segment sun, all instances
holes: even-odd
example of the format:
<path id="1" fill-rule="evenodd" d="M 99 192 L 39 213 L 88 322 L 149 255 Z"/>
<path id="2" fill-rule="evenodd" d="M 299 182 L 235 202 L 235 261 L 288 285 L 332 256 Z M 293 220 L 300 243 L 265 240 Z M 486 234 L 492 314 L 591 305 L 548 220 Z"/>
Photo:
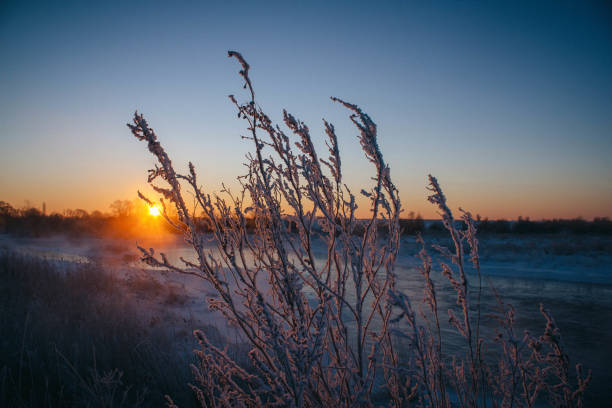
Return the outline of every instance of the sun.
<path id="1" fill-rule="evenodd" d="M 162 214 L 159 207 L 155 205 L 149 207 L 149 215 L 156 217 Z"/>

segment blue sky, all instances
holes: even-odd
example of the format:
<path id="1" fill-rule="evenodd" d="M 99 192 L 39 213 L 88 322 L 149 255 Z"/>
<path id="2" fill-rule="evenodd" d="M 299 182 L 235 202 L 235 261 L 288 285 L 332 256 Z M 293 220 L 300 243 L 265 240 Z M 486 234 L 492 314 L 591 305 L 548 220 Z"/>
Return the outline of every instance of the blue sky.
<path id="1" fill-rule="evenodd" d="M 461 206 L 491 218 L 529 216 L 535 218 L 612 216 L 612 8 L 603 2 L 390 2 L 61 2 L 5 2 L 0 7 L 0 199 L 20 207 L 26 199 L 37 205 L 45 200 L 49 209 L 78 208 L 106 210 L 116 198 L 131 198 L 146 185 L 146 170 L 154 163 L 142 144 L 133 139 L 125 125 L 136 109 L 144 113 L 179 168 L 191 159 L 200 171 L 202 183 L 214 191 L 244 172 L 241 163 L 252 146 L 238 137 L 245 131 L 226 95 L 243 96 L 237 64 L 225 56 L 230 48 L 242 52 L 251 65 L 259 104 L 277 120 L 283 107 L 309 124 L 317 142 L 323 142 L 322 117 L 336 123 L 350 186 L 367 186 L 371 172 L 361 154 L 345 110 L 328 100 L 333 94 L 362 106 L 379 126 L 380 144 L 406 208 L 432 217 L 435 213 L 425 200 L 426 175 L 436 174 L 454 207 Z"/>

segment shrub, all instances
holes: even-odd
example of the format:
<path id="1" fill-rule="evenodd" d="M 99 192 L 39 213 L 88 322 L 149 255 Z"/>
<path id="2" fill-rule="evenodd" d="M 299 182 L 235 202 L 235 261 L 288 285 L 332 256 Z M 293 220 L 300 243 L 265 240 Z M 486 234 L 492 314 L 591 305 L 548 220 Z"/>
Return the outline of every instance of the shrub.
<path id="1" fill-rule="evenodd" d="M 249 348 L 249 364 L 241 364 L 210 342 L 205 331 L 194 331 L 201 347 L 196 353 L 200 364 L 192 367 L 196 382 L 192 387 L 203 406 L 410 406 L 533 406 L 541 396 L 558 406 L 579 406 L 588 380 L 577 365 L 577 386 L 571 386 L 569 360 L 562 348 L 558 329 L 545 309 L 546 329 L 541 337 L 515 335 L 513 309 L 500 301 L 495 317 L 499 320 L 498 335 L 491 339 L 482 336 L 480 299 L 482 288 L 475 224 L 469 212 L 462 213 L 463 228 L 459 230 L 436 178 L 429 176 L 430 201 L 438 207 L 452 242 L 451 248 L 434 247 L 445 258 L 440 271 L 456 295 L 456 307 L 448 311 L 451 329 L 465 340 L 463 350 L 452 354 L 444 346 L 448 336 L 438 304 L 439 289 L 431 259 L 423 245 L 420 270 L 425 283 L 421 308 L 414 309 L 414 300 L 398 289 L 394 266 L 399 248 L 401 202 L 389 170 L 377 143 L 377 125 L 358 106 L 336 98 L 330 98 L 348 110 L 362 148 L 374 171 L 373 186 L 360 192 L 369 200 L 370 212 L 368 219 L 357 219 L 355 194 L 345 185 L 334 125 L 323 120 L 329 156 L 322 158 L 314 148 L 309 127 L 284 110 L 284 125 L 298 139 L 294 144 L 286 131 L 273 123 L 256 102 L 247 62 L 238 52 L 228 53 L 239 62 L 248 99 L 245 104 L 230 96 L 240 118 L 245 120 L 255 151 L 247 157 L 248 173 L 239 178 L 242 189 L 237 195 L 225 190 L 219 195 L 210 195 L 200 186 L 192 163 L 187 174 L 178 173 L 143 115 L 136 113 L 129 127 L 136 138 L 146 143 L 160 165 L 149 171 L 149 181 L 160 195 L 165 218 L 183 233 L 197 255 L 196 263 L 183 259 L 180 265 L 170 263 L 164 254 L 141 248 L 143 262 L 202 278 L 214 288 L 215 295 L 207 299 L 211 309 L 219 311 L 242 335 Z M 215 250 L 207 249 L 194 217 L 197 210 L 210 220 Z M 477 270 L 476 285 L 468 285 L 467 263 Z M 195 198 L 197 209 L 187 205 L 183 192 L 186 187 Z M 166 217 L 167 204 L 177 209 L 178 222 Z M 398 351 L 402 340 L 408 345 L 406 353 Z M 315 254 L 318 244 L 323 246 L 323 258 Z M 152 201 L 138 193 L 148 204 Z"/>

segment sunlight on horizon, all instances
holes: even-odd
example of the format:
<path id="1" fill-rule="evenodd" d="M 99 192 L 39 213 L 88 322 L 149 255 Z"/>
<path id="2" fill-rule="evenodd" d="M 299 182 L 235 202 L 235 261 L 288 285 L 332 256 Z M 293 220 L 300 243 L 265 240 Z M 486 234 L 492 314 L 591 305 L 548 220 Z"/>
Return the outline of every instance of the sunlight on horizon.
<path id="1" fill-rule="evenodd" d="M 149 215 L 153 217 L 157 217 L 161 215 L 161 211 L 159 207 L 156 205 L 152 205 L 154 206 L 150 206 L 148 211 Z"/>

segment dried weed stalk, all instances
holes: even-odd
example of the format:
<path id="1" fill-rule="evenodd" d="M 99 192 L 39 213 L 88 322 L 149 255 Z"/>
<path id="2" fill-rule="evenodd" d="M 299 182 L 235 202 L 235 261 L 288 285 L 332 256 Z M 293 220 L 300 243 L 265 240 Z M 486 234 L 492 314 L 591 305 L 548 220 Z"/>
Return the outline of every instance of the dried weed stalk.
<path id="1" fill-rule="evenodd" d="M 402 205 L 377 142 L 377 125 L 357 106 L 337 98 L 331 98 L 349 111 L 365 156 L 374 167 L 374 186 L 368 191 L 361 191 L 370 201 L 370 218 L 357 219 L 355 196 L 344 183 L 335 127 L 324 120 L 329 157 L 321 159 L 313 145 L 309 127 L 284 110 L 283 121 L 297 142 L 269 118 L 256 102 L 247 62 L 239 53 L 230 51 L 228 56 L 237 59 L 249 98 L 245 104 L 230 96 L 240 118 L 246 121 L 254 152 L 247 157 L 248 174 L 239 178 L 243 190 L 237 196 L 224 189 L 224 197 L 209 194 L 199 185 L 194 167 L 190 162 L 188 175 L 178 173 L 144 117 L 137 112 L 129 126 L 134 136 L 146 143 L 160 164 L 149 172 L 149 183 L 161 178 L 164 186 L 152 185 L 161 196 L 166 220 L 182 231 L 198 257 L 196 263 L 183 259 L 181 265 L 171 264 L 165 255 L 141 248 L 145 263 L 202 278 L 212 285 L 217 295 L 208 299 L 210 307 L 222 313 L 230 324 L 238 328 L 249 347 L 250 365 L 238 364 L 225 351 L 213 345 L 202 330 L 194 332 L 200 344 L 199 365 L 193 367 L 196 383 L 192 387 L 203 407 L 249 407 L 272 406 L 309 407 L 404 406 L 467 407 L 483 406 L 530 407 L 544 394 L 557 406 L 580 406 L 582 394 L 589 380 L 578 368 L 578 387 L 570 386 L 568 361 L 552 318 L 543 311 L 548 321 L 544 336 L 516 339 L 513 329 L 513 311 L 499 301 L 499 358 L 491 363 L 484 360 L 486 341 L 482 338 L 480 297 L 482 288 L 475 223 L 468 211 L 462 214 L 465 229 L 459 230 L 436 178 L 429 176 L 430 201 L 438 207 L 455 248 L 436 248 L 446 260 L 441 263 L 442 272 L 456 293 L 456 308 L 448 311 L 451 325 L 465 340 L 466 355 L 447 356 L 431 259 L 423 242 L 421 272 L 425 281 L 423 304 L 416 312 L 409 297 L 397 289 L 394 267 L 400 244 L 399 219 Z M 210 221 L 216 249 L 205 246 L 205 236 L 198 231 L 197 211 Z M 478 274 L 476 292 L 472 295 L 465 263 L 470 261 Z M 398 337 L 409 339 L 409 351 L 405 357 L 397 349 Z M 187 187 L 197 203 L 196 210 L 189 209 L 182 189 Z M 322 241 L 327 253 L 323 259 L 314 254 L 315 239 Z M 177 220 L 167 216 L 166 202 L 176 208 Z M 469 261 L 464 260 L 464 245 L 470 247 Z"/>

